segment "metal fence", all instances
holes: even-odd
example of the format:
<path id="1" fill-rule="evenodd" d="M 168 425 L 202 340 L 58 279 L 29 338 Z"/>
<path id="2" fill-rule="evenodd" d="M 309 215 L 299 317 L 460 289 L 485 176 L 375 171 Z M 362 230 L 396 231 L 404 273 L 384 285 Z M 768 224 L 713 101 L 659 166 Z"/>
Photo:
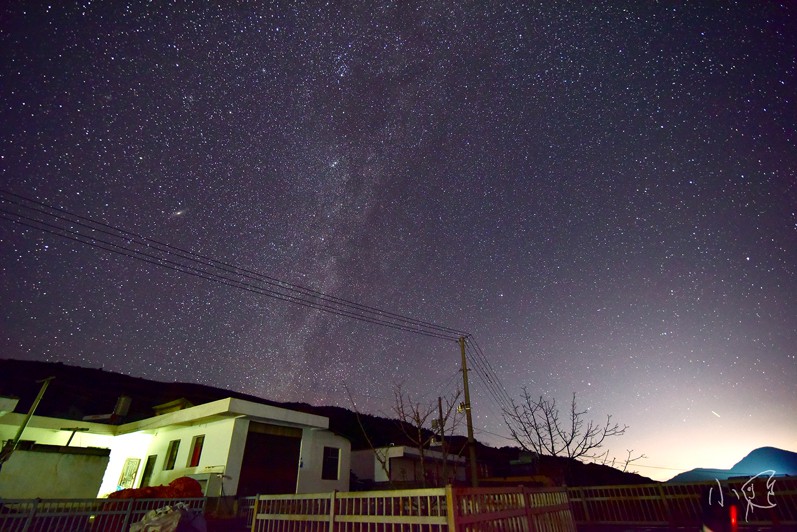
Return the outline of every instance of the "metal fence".
<path id="1" fill-rule="evenodd" d="M 206 498 L 181 498 L 178 499 L 0 499 L 0 532 L 43 532 L 58 531 L 81 532 L 127 532 L 131 524 L 141 520 L 145 514 L 151 510 L 182 503 L 193 510 L 204 511 Z"/>
<path id="2" fill-rule="evenodd" d="M 714 519 L 728 523 L 735 521 L 739 527 L 760 527 L 779 526 L 797 529 L 797 477 L 777 477 L 772 479 L 760 478 L 694 483 L 654 484 L 569 488 L 568 493 L 572 512 L 577 525 L 611 525 L 661 527 L 698 527 L 707 519 Z"/>
<path id="3" fill-rule="evenodd" d="M 536 489 L 518 487 L 514 488 L 453 488 L 452 493 L 451 521 L 454 530 L 462 531 L 498 530 L 510 532 L 529 531 L 572 532 L 576 530 L 569 506 L 567 492 L 562 488 L 550 488 Z"/>
<path id="4" fill-rule="evenodd" d="M 265 495 L 241 501 L 240 510 L 250 517 L 248 524 L 253 532 L 317 531 L 398 532 L 408 531 L 431 532 L 485 530 L 545 530 L 553 532 L 573 532 L 575 528 L 569 509 L 566 490 L 560 489 L 535 490 L 520 488 L 449 488 L 441 488 L 361 492 L 338 492 L 302 495 Z"/>
<path id="5" fill-rule="evenodd" d="M 245 518 L 246 522 L 247 528 L 251 529 L 254 517 L 255 504 L 258 497 L 254 496 L 250 496 L 238 498 L 237 513 L 239 518 Z"/>

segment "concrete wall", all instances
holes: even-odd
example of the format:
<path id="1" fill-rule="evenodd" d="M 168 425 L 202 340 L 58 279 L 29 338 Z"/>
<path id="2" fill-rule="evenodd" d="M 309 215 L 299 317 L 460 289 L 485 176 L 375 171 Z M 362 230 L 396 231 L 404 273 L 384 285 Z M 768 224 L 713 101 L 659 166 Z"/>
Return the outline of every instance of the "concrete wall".
<path id="1" fill-rule="evenodd" d="M 33 450 L 16 450 L 0 470 L 0 498 L 16 498 L 20 499 L 31 498 L 92 498 L 96 496 L 109 459 L 108 455 L 76 454 L 68 452 L 68 448 L 63 448 L 55 452 L 45 452 Z"/>
<path id="2" fill-rule="evenodd" d="M 238 486 L 246 443 L 249 427 L 249 419 L 245 418 L 236 418 L 232 427 L 231 440 L 226 460 L 227 468 L 223 480 L 223 487 L 225 495 L 233 495 L 237 494 Z"/>
<path id="3" fill-rule="evenodd" d="M 151 434 L 139 432 L 118 436 L 111 443 L 111 462 L 104 477 L 99 496 L 105 496 L 109 493 L 118 489 L 118 484 L 126 459 L 135 458 L 140 460 L 139 467 L 133 487 L 140 487 L 143 471 L 149 455 L 158 455 L 149 482 L 152 486 L 168 484 L 175 479 L 184 476 L 195 476 L 199 479 L 207 478 L 209 473 L 225 475 L 226 463 L 230 447 L 232 431 L 235 420 L 231 418 L 212 422 L 185 426 L 161 428 Z M 198 467 L 188 467 L 194 436 L 205 435 Z M 180 441 L 173 469 L 165 470 L 164 467 L 169 443 L 174 440 Z"/>
<path id="4" fill-rule="evenodd" d="M 351 472 L 360 480 L 374 480 L 375 468 L 382 468 L 376 461 L 373 451 L 369 449 L 351 452 Z"/>
<path id="5" fill-rule="evenodd" d="M 378 483 L 387 483 L 389 478 L 377 457 L 377 453 L 388 458 L 387 468 L 392 481 L 421 481 L 420 457 L 417 450 L 400 446 L 380 448 L 373 450 L 360 450 L 352 453 L 352 470 L 357 477 L 362 480 L 373 480 Z M 442 455 L 439 451 L 427 450 L 425 457 L 425 468 L 428 481 L 443 484 L 447 483 L 442 478 Z M 449 480 L 453 478 L 460 481 L 464 481 L 466 477 L 464 458 L 448 455 L 447 471 Z"/>
<path id="6" fill-rule="evenodd" d="M 351 458 L 350 443 L 347 439 L 326 430 L 310 429 L 303 429 L 299 469 L 298 473 L 296 493 L 314 493 L 329 492 L 334 490 L 343 491 L 349 491 L 349 474 L 351 466 Z M 322 472 L 324 447 L 330 447 L 340 449 L 337 480 L 328 480 L 322 479 Z"/>
<path id="7" fill-rule="evenodd" d="M 395 457 L 390 459 L 390 473 L 393 481 L 407 482 L 412 481 L 421 480 L 421 476 L 420 463 L 418 457 Z"/>
<path id="8" fill-rule="evenodd" d="M 110 459 L 98 491 L 98 492 L 91 496 L 98 496 L 105 497 L 110 493 L 119 489 L 118 484 L 124 464 L 127 458 L 138 458 L 142 461 L 139 465 L 139 469 L 136 474 L 135 482 L 133 487 L 137 487 L 140 480 L 140 476 L 145 460 L 145 454 L 142 458 L 142 453 L 144 453 L 149 446 L 152 439 L 152 435 L 140 433 L 121 435 L 111 439 L 106 444 L 111 450 Z"/>
<path id="9" fill-rule="evenodd" d="M 158 458 L 149 485 L 167 484 L 180 476 L 193 475 L 206 476 L 210 472 L 230 475 L 224 469 L 230 455 L 231 442 L 236 422 L 236 418 L 227 418 L 207 423 L 162 428 L 155 430 L 145 430 L 114 436 L 112 432 L 119 427 L 109 425 L 34 416 L 21 439 L 49 445 L 65 445 L 72 431 L 61 430 L 62 426 L 88 428 L 87 432 L 76 432 L 69 446 L 76 448 L 94 447 L 111 449 L 101 482 L 89 497 L 106 496 L 119 488 L 118 484 L 126 459 L 137 458 L 140 462 L 133 487 L 140 487 L 141 477 L 148 456 L 155 454 Z M 24 416 L 19 414 L 7 414 L 0 425 L 0 440 L 13 439 Z M 202 434 L 206 435 L 198 467 L 187 467 L 193 436 Z M 181 441 L 173 470 L 163 470 L 166 452 L 170 441 L 176 439 Z M 239 455 L 234 480 L 225 478 L 224 494 L 234 493 L 240 468 Z M 245 427 L 242 436 L 245 442 Z"/>

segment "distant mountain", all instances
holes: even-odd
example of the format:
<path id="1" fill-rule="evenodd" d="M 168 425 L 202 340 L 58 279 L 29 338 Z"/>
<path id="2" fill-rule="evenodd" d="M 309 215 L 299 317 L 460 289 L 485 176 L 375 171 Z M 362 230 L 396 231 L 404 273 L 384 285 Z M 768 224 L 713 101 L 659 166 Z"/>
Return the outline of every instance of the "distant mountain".
<path id="1" fill-rule="evenodd" d="M 229 397 L 233 397 L 327 417 L 330 421 L 331 430 L 349 439 L 353 450 L 369 448 L 368 438 L 374 447 L 394 445 L 411 445 L 397 420 L 366 414 L 359 414 L 345 408 L 273 401 L 224 389 L 195 383 L 161 382 L 105 371 L 101 369 L 72 366 L 61 363 L 0 359 L 0 395 L 19 398 L 16 412 L 26 412 L 39 392 L 41 378 L 54 377 L 36 411 L 36 415 L 78 420 L 88 415 L 108 414 L 112 412 L 119 396 L 124 394 L 132 399 L 128 414 L 118 422 L 125 423 L 150 417 L 154 414 L 153 407 L 181 398 L 197 405 Z M 512 470 L 510 463 L 517 460 L 521 453 L 518 447 L 495 448 L 476 442 L 479 462 L 486 464 L 495 477 L 504 477 L 511 486 L 523 482 L 518 476 L 542 474 L 571 486 L 653 483 L 651 479 L 598 464 L 587 464 L 559 457 L 540 456 L 537 472 Z M 466 437 L 455 436 L 447 439 L 451 452 L 465 454 Z"/>
<path id="2" fill-rule="evenodd" d="M 773 470 L 779 475 L 797 476 L 797 453 L 772 447 L 762 447 L 752 451 L 730 469 L 715 469 L 699 468 L 679 474 L 667 482 L 693 482 L 702 481 L 723 480 L 733 477 L 750 477 L 767 470 Z"/>

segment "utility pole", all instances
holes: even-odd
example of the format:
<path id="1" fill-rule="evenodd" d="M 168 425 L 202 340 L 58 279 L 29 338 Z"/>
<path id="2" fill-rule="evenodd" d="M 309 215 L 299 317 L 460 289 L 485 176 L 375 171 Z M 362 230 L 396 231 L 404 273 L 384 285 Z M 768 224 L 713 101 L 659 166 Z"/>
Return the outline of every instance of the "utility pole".
<path id="1" fill-rule="evenodd" d="M 478 487 L 478 471 L 476 459 L 476 453 L 475 442 L 473 432 L 473 427 L 469 389 L 465 347 L 465 337 L 460 337 L 459 341 L 461 353 L 463 378 L 464 400 L 464 406 L 466 417 L 468 439 L 469 455 L 471 478 L 471 487 Z"/>
<path id="2" fill-rule="evenodd" d="M 39 391 L 16 435 L 15 438 L 7 443 L 5 448 L 0 453 L 0 464 L 8 460 L 13 452 L 13 451 L 17 449 L 19 442 L 24 431 L 31 419 L 42 398 L 50 383 L 55 377 L 54 377 L 49 377 L 37 382 L 43 383 L 42 384 Z"/>
<path id="3" fill-rule="evenodd" d="M 448 484 L 448 454 L 445 441 L 445 421 L 443 417 L 442 401 L 442 397 L 438 396 L 438 412 L 439 416 L 438 421 L 438 425 L 440 430 L 441 448 L 443 462 L 442 469 L 442 477 L 444 484 Z"/>

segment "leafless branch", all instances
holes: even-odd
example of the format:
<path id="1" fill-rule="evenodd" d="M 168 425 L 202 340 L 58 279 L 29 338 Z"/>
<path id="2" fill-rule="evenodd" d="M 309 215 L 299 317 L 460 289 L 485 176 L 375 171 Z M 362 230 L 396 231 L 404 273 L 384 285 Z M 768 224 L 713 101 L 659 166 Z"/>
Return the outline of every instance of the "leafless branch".
<path id="1" fill-rule="evenodd" d="M 575 392 L 573 394 L 566 422 L 562 420 L 555 399 L 548 400 L 541 396 L 535 400 L 525 387 L 519 403 L 513 401 L 510 408 L 504 410 L 503 416 L 512 437 L 523 449 L 537 453 L 573 458 L 588 457 L 602 447 L 606 438 L 623 435 L 628 427 L 614 422 L 609 414 L 604 424 L 596 424 L 593 420 L 586 420 L 587 410 L 578 410 Z"/>
<path id="2" fill-rule="evenodd" d="M 344 389 L 354 412 L 357 422 L 364 437 L 370 448 L 373 452 L 378 462 L 388 481 L 388 485 L 392 488 L 392 482 L 389 471 L 389 457 L 377 451 L 373 443 L 362 422 L 360 413 L 358 408 L 347 385 L 344 385 Z"/>

